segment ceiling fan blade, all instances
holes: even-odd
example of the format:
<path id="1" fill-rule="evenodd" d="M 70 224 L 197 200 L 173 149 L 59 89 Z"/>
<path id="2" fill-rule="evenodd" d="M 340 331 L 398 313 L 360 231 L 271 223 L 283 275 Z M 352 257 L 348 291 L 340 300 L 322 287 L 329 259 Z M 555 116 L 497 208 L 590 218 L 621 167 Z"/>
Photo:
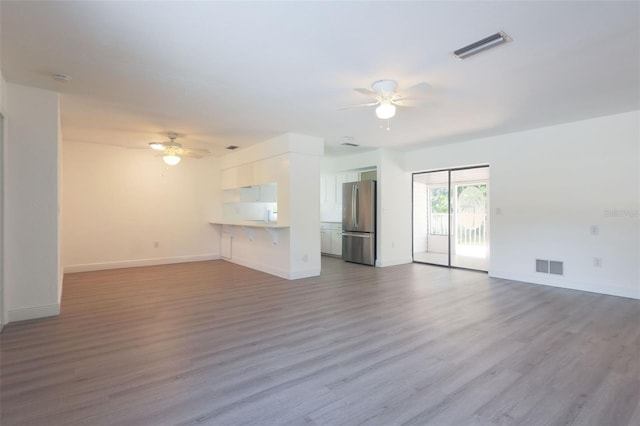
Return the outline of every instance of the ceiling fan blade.
<path id="1" fill-rule="evenodd" d="M 201 154 L 203 155 L 207 155 L 211 153 L 208 149 L 198 148 L 184 148 L 188 151 Z"/>
<path id="2" fill-rule="evenodd" d="M 376 98 L 380 95 L 379 94 L 369 89 L 365 88 L 356 88 L 355 91 L 370 97 Z"/>
<path id="3" fill-rule="evenodd" d="M 426 94 L 431 87 L 431 85 L 425 82 L 421 82 L 400 91 L 401 94 L 402 92 L 403 97 L 407 97 L 404 95 L 408 95 L 410 94 L 416 96 L 414 95 Z"/>
<path id="4" fill-rule="evenodd" d="M 205 155 L 195 152 L 193 152 L 190 150 L 183 150 L 183 152 L 179 154 L 179 155 L 183 157 L 198 158 L 203 158 Z"/>
<path id="5" fill-rule="evenodd" d="M 407 107 L 418 107 L 423 105 L 426 103 L 427 99 L 423 97 L 406 97 L 403 96 L 392 99 L 392 103 L 398 106 Z"/>
<path id="6" fill-rule="evenodd" d="M 393 104 L 399 107 L 405 108 L 406 107 L 412 108 L 415 107 L 419 107 L 423 105 L 424 104 L 424 100 L 416 100 L 403 98 L 397 101 L 394 101 Z"/>
<path id="7" fill-rule="evenodd" d="M 378 100 L 379 101 L 364 104 L 360 104 L 342 107 L 338 108 L 338 110 L 342 110 L 347 109 L 365 107 L 375 106 L 377 105 L 381 102 Z"/>

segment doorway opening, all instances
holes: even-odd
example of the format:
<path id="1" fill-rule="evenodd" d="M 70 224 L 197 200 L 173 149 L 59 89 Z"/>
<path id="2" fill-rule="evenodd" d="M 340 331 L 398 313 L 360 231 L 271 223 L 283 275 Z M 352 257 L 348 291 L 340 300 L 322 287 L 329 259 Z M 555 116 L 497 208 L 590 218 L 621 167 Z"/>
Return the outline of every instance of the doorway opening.
<path id="1" fill-rule="evenodd" d="M 423 263 L 484 271 L 488 271 L 490 254 L 489 185 L 489 165 L 427 172 L 413 173 L 413 262 Z"/>

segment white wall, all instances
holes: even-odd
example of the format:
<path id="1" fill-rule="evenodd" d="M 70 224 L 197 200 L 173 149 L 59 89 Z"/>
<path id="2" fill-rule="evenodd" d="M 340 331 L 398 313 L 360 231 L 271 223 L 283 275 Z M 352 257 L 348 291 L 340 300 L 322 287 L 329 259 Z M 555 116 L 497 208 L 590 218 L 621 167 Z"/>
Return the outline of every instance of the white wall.
<path id="1" fill-rule="evenodd" d="M 320 226 L 320 156 L 292 153 L 290 165 L 291 181 L 290 201 L 292 206 L 290 217 L 290 276 L 295 277 L 301 277 L 316 276 L 320 274 L 321 264 L 319 224 Z"/>
<path id="2" fill-rule="evenodd" d="M 4 217 L 5 201 L 4 199 L 5 173 L 6 168 L 4 150 L 5 152 L 5 132 L 6 124 L 4 120 L 6 113 L 5 102 L 6 96 L 4 96 L 5 90 L 5 82 L 0 72 L 0 116 L 0 146 L 0 332 L 7 321 L 6 315 L 6 311 L 4 307 L 4 272 L 5 268 L 4 245 Z"/>
<path id="3" fill-rule="evenodd" d="M 60 283 L 58 216 L 59 209 L 58 202 L 58 164 L 59 106 L 57 93 L 8 83 L 5 87 L 6 105 L 6 126 L 4 184 L 5 195 L 4 216 L 4 265 L 5 305 L 9 322 L 13 321 L 59 314 L 58 294 Z"/>
<path id="4" fill-rule="evenodd" d="M 420 171 L 479 164 L 489 164 L 491 168 L 491 260 L 489 272 L 491 276 L 630 297 L 640 298 L 640 230 L 638 213 L 640 200 L 640 111 L 627 113 L 455 144 L 419 150 L 405 154 L 406 171 Z M 535 258 L 564 261 L 564 276 L 556 276 L 534 272 Z M 590 225 L 599 226 L 599 236 L 590 235 Z M 602 258 L 602 267 L 594 267 L 593 260 L 597 257 Z M 404 220 L 402 212 L 394 219 Z M 409 206 L 411 201 L 407 198 L 403 204 Z"/>
<path id="5" fill-rule="evenodd" d="M 412 178 L 411 173 L 404 171 L 404 157 L 402 153 L 384 149 L 379 151 L 378 184 L 378 206 L 377 210 L 379 229 L 377 237 L 377 248 L 378 252 L 376 265 L 382 267 L 408 263 L 412 262 L 412 233 L 411 188 Z"/>
<path id="6" fill-rule="evenodd" d="M 150 150 L 127 149 L 114 146 L 65 141 L 63 153 L 63 207 L 63 253 L 65 272 L 72 272 L 202 260 L 219 258 L 219 233 L 209 221 L 220 199 L 219 190 L 220 181 L 219 160 L 215 158 L 184 159 L 177 166 L 167 166 Z"/>
<path id="7" fill-rule="evenodd" d="M 4 172 L 6 168 L 4 160 L 5 139 L 4 126 L 0 127 L 0 157 L 0 333 L 7 320 L 5 316 L 6 312 L 4 308 L 4 272 L 5 268 L 4 247 L 4 191 L 5 179 Z M 1 48 L 2 44 L 0 38 L 0 115 L 6 116 L 6 104 L 5 87 L 5 81 L 2 73 Z M 1 20 L 1 6 L 0 8 L 0 22 Z"/>

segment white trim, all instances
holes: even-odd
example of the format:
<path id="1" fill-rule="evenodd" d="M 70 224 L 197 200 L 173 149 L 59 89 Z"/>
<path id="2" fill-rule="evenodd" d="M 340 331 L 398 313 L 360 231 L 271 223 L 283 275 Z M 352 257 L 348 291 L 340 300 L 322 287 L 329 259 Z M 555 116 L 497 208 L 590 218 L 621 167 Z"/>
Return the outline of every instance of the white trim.
<path id="1" fill-rule="evenodd" d="M 48 317 L 60 315 L 60 304 L 55 304 L 47 305 L 30 307 L 14 309 L 8 311 L 9 322 L 21 321 L 25 320 Z"/>
<path id="2" fill-rule="evenodd" d="M 294 280 L 312 277 L 319 276 L 321 271 L 320 272 L 320 268 L 313 268 L 315 269 L 310 269 L 297 271 L 289 273 L 288 278 L 290 280 Z"/>
<path id="3" fill-rule="evenodd" d="M 414 260 L 410 257 L 406 257 L 408 258 L 403 258 L 387 260 L 381 261 L 383 260 L 376 260 L 375 265 L 377 267 L 386 267 L 412 263 L 413 261 Z"/>
<path id="4" fill-rule="evenodd" d="M 224 260 L 242 266 L 259 271 L 285 279 L 290 279 L 289 276 L 290 272 L 286 269 L 281 268 L 277 268 L 269 265 L 259 264 L 249 260 L 240 259 L 236 257 L 230 259 L 225 258 L 221 260 Z"/>
<path id="5" fill-rule="evenodd" d="M 272 275 L 289 280 L 293 280 L 317 276 L 320 276 L 320 268 L 316 268 L 297 271 L 293 271 L 293 272 L 283 268 L 278 268 L 268 265 L 256 263 L 250 260 L 238 259 L 237 257 L 232 259 L 223 258 L 223 260 Z"/>
<path id="6" fill-rule="evenodd" d="M 181 256 L 177 257 L 157 258 L 108 262 L 88 264 L 72 265 L 68 265 L 64 267 L 64 273 L 84 272 L 101 270 L 127 268 L 133 267 L 148 266 L 179 263 L 195 262 L 199 261 L 216 260 L 221 258 L 219 254 L 207 254 L 205 255 Z"/>
<path id="7" fill-rule="evenodd" d="M 594 284 L 581 282 L 569 281 L 565 279 L 561 281 L 557 280 L 553 282 L 541 282 L 534 276 L 530 274 L 516 274 L 503 271 L 489 270 L 489 276 L 491 277 L 519 281 L 528 284 L 542 285 L 561 288 L 583 291 L 614 296 L 636 299 L 640 299 L 640 287 L 634 290 L 629 288 L 599 284 Z"/>

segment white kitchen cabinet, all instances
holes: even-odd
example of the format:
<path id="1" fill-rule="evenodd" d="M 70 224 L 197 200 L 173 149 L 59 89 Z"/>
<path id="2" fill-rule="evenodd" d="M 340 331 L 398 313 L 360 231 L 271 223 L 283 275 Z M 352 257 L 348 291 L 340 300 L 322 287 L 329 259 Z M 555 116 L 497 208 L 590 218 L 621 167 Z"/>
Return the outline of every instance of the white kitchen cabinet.
<path id="1" fill-rule="evenodd" d="M 345 173 L 341 173 L 337 175 L 336 176 L 336 192 L 335 201 L 336 205 L 342 206 L 342 187 L 345 182 L 347 182 L 347 174 Z"/>
<path id="2" fill-rule="evenodd" d="M 346 178 L 345 182 L 356 182 L 360 180 L 360 175 L 358 171 L 348 171 L 350 172 L 346 172 Z"/>
<path id="3" fill-rule="evenodd" d="M 325 185 L 325 198 L 324 202 L 330 204 L 335 204 L 336 196 L 336 175 L 324 175 Z"/>
<path id="4" fill-rule="evenodd" d="M 341 257 L 342 253 L 342 227 L 341 223 L 333 222 L 322 222 L 320 227 L 321 239 L 321 253 Z"/>
<path id="5" fill-rule="evenodd" d="M 331 233 L 332 231 L 328 229 L 321 229 L 321 252 L 324 253 L 330 254 L 331 252 Z"/>
<path id="6" fill-rule="evenodd" d="M 331 232 L 331 248 L 330 253 L 336 256 L 342 256 L 342 229 L 332 229 Z M 339 223 L 340 227 L 341 228 L 341 226 Z"/>

